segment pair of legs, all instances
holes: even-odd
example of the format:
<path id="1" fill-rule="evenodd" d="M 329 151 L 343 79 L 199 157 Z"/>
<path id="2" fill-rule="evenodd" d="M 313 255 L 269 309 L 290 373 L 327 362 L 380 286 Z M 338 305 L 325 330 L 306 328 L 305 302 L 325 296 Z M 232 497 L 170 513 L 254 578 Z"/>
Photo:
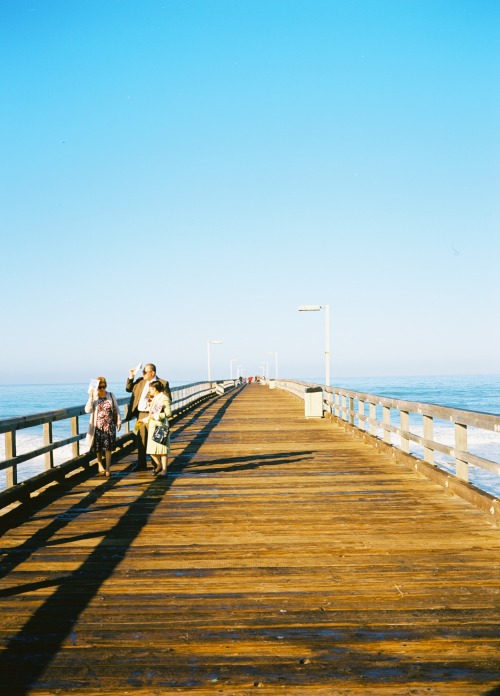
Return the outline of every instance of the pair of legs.
<path id="1" fill-rule="evenodd" d="M 99 474 L 104 474 L 108 477 L 110 477 L 111 455 L 112 455 L 111 451 L 104 451 L 105 459 L 105 469 L 103 466 L 103 451 L 99 449 L 96 453 L 98 464 L 98 468 Z"/>
<path id="2" fill-rule="evenodd" d="M 148 436 L 148 426 L 141 422 L 138 429 L 136 436 L 138 460 L 137 461 L 137 469 L 147 469 L 146 453 Z M 137 419 L 143 419 L 150 415 L 146 412 L 139 412 Z"/>
<path id="3" fill-rule="evenodd" d="M 151 454 L 151 457 L 156 467 L 153 472 L 164 478 L 167 474 L 168 461 L 169 457 L 168 453 L 164 455 L 155 454 Z"/>
<path id="4" fill-rule="evenodd" d="M 112 452 L 115 448 L 116 440 L 116 430 L 114 426 L 111 426 L 110 429 L 103 430 L 96 427 L 94 437 L 93 447 L 98 461 L 98 470 L 101 475 L 105 474 L 108 478 L 110 475 L 110 471 Z M 105 460 L 105 465 L 103 465 L 103 453 Z"/>

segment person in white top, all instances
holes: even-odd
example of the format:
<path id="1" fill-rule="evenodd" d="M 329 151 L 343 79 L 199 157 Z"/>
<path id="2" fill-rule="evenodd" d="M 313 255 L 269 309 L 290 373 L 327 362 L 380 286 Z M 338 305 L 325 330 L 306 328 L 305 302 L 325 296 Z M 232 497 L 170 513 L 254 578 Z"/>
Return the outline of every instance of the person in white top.
<path id="1" fill-rule="evenodd" d="M 171 392 L 168 382 L 156 376 L 156 366 L 151 363 L 147 363 L 143 370 L 143 376 L 135 380 L 135 371 L 131 368 L 126 384 L 126 391 L 131 394 L 126 420 L 131 420 L 136 417 L 138 422 L 137 443 L 138 461 L 132 470 L 147 470 L 146 453 L 148 434 L 148 429 L 144 422 L 149 414 L 150 403 L 151 399 L 150 390 L 151 381 L 158 380 L 164 385 L 164 393 L 171 402 Z"/>

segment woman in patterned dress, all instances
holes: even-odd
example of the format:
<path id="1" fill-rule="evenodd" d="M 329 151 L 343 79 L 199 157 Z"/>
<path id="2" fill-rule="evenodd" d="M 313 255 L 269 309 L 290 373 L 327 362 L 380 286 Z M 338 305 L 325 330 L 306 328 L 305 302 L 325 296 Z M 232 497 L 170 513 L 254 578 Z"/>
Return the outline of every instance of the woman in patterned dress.
<path id="1" fill-rule="evenodd" d="M 153 470 L 153 476 L 167 477 L 167 469 L 170 450 L 170 435 L 169 435 L 167 444 L 163 445 L 154 441 L 153 436 L 155 428 L 162 422 L 165 423 L 171 416 L 171 404 L 170 400 L 164 392 L 164 385 L 158 379 L 150 383 L 150 392 L 153 398 L 150 404 L 149 416 L 141 421 L 148 426 L 148 435 L 146 452 L 151 455 L 152 460 L 156 466 Z"/>
<path id="2" fill-rule="evenodd" d="M 97 395 L 91 390 L 88 401 L 85 407 L 85 412 L 91 414 L 86 444 L 93 447 L 97 457 L 99 474 L 110 478 L 111 455 L 116 446 L 116 432 L 121 429 L 121 420 L 119 408 L 114 394 L 106 391 L 107 384 L 104 377 L 99 377 Z M 105 469 L 103 465 L 103 451 L 105 455 Z"/>

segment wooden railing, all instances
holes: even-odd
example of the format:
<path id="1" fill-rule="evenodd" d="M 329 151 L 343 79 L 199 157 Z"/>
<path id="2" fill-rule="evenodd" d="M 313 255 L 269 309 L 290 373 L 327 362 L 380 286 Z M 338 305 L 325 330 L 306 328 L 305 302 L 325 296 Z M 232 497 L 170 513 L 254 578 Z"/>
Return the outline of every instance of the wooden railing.
<path id="1" fill-rule="evenodd" d="M 0 471 L 6 471 L 6 490 L 13 489 L 18 483 L 18 466 L 43 455 L 45 459 L 44 466 L 45 471 L 61 468 L 55 465 L 54 454 L 57 450 L 68 445 L 72 445 L 72 455 L 69 461 L 81 460 L 80 443 L 86 436 L 86 432 L 80 432 L 80 417 L 88 417 L 82 405 L 74 407 L 30 415 L 0 420 L 0 435 L 3 434 L 5 439 L 5 459 L 0 462 Z M 207 397 L 216 394 L 218 385 L 223 385 L 225 390 L 234 386 L 234 380 L 224 382 L 198 382 L 172 388 L 172 409 L 173 415 L 179 414 L 194 404 Z M 43 433 L 43 445 L 18 455 L 16 434 L 20 431 L 42 425 Z M 69 420 L 70 436 L 55 441 L 53 431 L 53 424 Z M 130 422 L 124 420 L 124 434 L 117 440 L 117 444 L 122 444 L 133 437 L 130 431 Z M 119 406 L 124 406 L 125 418 L 130 396 L 117 399 Z M 24 486 L 33 493 L 35 485 Z M 46 486 L 46 478 L 41 477 L 40 484 Z M 93 454 L 87 453 L 87 460 L 94 459 Z M 38 479 L 40 475 L 32 477 Z"/>
<path id="2" fill-rule="evenodd" d="M 500 433 L 500 415 L 484 413 L 380 396 L 333 387 L 323 387 L 323 413 L 329 413 L 388 444 L 398 447 L 404 453 L 410 453 L 410 442 L 415 443 L 423 448 L 423 460 L 431 464 L 435 464 L 435 453 L 440 452 L 454 461 L 455 475 L 463 481 L 469 481 L 469 465 L 473 465 L 500 476 L 500 464 L 470 452 L 468 444 L 468 428 L 472 427 L 493 432 Z M 303 399 L 308 388 L 323 386 L 292 380 L 277 380 L 274 387 L 286 390 Z M 454 430 L 454 445 L 449 445 L 436 441 L 434 433 L 434 425 L 436 419 L 452 425 Z M 422 435 L 412 432 L 410 420 L 412 415 L 422 417 Z"/>

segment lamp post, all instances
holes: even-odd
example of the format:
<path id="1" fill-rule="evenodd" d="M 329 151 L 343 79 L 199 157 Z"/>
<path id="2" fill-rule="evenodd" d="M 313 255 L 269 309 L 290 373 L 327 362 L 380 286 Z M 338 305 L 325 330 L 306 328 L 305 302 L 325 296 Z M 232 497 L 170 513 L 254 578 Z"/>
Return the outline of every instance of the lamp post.
<path id="1" fill-rule="evenodd" d="M 230 362 L 230 375 L 231 381 L 233 378 L 233 363 L 238 361 L 238 359 L 231 359 Z"/>
<path id="2" fill-rule="evenodd" d="M 220 344 L 224 343 L 220 340 L 209 340 L 211 339 L 207 340 L 207 351 L 208 373 L 208 382 L 211 382 L 211 370 L 210 351 L 210 345 L 213 344 Z"/>
<path id="3" fill-rule="evenodd" d="M 275 379 L 278 379 L 278 355 L 277 351 L 271 351 L 267 353 L 270 355 L 274 355 L 275 359 Z"/>
<path id="4" fill-rule="evenodd" d="M 325 382 L 326 386 L 330 386 L 330 318 L 329 305 L 302 305 L 297 309 L 300 311 L 319 311 L 323 308 L 325 311 Z"/>

